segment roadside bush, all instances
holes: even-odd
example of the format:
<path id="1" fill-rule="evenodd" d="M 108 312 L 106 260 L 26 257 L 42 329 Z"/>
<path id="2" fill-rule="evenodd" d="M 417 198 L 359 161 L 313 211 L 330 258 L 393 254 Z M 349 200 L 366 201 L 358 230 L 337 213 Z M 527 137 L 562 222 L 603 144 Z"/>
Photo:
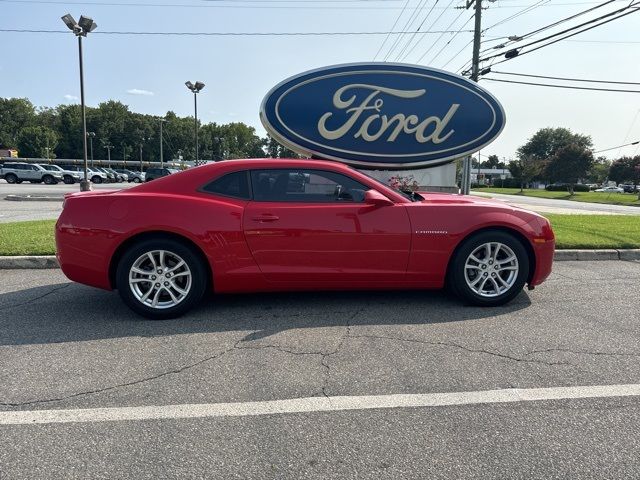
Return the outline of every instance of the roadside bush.
<path id="1" fill-rule="evenodd" d="M 483 188 L 487 188 L 489 186 L 485 184 L 471 183 L 470 188 L 475 189 Z"/>
<path id="2" fill-rule="evenodd" d="M 569 191 L 569 184 L 553 184 L 545 186 L 545 190 L 550 191 Z M 572 187 L 574 187 L 574 192 L 589 192 L 590 190 L 588 186 L 583 184 L 576 184 Z"/>

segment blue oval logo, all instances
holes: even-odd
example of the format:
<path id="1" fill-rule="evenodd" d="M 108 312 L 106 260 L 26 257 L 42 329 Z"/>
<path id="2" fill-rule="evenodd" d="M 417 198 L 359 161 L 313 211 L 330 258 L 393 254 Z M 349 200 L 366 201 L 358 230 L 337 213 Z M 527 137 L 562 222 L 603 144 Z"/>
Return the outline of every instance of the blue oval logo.
<path id="1" fill-rule="evenodd" d="M 289 148 L 304 155 L 335 160 L 366 168 L 416 168 L 446 163 L 477 151 L 495 139 L 503 129 L 505 122 L 504 110 L 495 97 L 476 83 L 458 75 L 435 69 L 411 65 L 384 63 L 363 63 L 331 66 L 303 73 L 285 80 L 273 88 L 264 98 L 260 112 L 261 121 L 270 135 Z"/>

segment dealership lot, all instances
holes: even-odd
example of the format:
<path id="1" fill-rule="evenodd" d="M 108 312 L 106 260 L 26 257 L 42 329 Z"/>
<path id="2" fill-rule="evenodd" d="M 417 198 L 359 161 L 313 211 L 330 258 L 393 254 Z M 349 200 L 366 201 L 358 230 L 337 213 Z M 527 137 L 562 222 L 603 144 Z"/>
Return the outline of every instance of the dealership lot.
<path id="1" fill-rule="evenodd" d="M 552 278 L 533 292 L 523 292 L 512 304 L 495 310 L 466 307 L 439 292 L 267 294 L 213 298 L 183 319 L 162 322 L 140 321 L 113 294 L 70 283 L 57 271 L 1 271 L 0 298 L 0 425 L 10 412 L 65 410 L 88 415 L 87 422 L 0 426 L 0 478 L 247 478 L 407 478 L 411 477 L 454 478 L 637 478 L 640 474 L 640 399 L 636 396 L 442 406 L 334 411 L 319 407 L 305 413 L 190 418 L 158 417 L 162 408 L 179 409 L 191 404 L 215 405 L 233 402 L 250 411 L 254 402 L 314 398 L 321 402 L 336 396 L 363 396 L 630 384 L 640 384 L 639 298 L 640 262 L 557 262 Z M 150 419 L 100 421 L 96 407 L 122 417 L 125 407 L 152 407 Z"/>

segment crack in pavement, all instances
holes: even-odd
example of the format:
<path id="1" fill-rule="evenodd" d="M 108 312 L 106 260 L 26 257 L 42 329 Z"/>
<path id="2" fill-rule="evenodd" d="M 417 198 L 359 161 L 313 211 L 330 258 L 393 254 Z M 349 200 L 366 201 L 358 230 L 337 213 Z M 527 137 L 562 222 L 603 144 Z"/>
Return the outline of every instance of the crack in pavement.
<path id="1" fill-rule="evenodd" d="M 55 398 L 32 400 L 24 402 L 0 402 L 0 406 L 15 407 L 19 407 L 67 400 L 83 396 L 101 393 L 121 388 L 140 384 L 161 378 L 168 375 L 179 374 L 185 371 L 210 361 L 215 360 L 235 349 L 235 344 L 234 346 L 190 364 L 177 368 L 159 373 L 155 375 L 132 381 L 92 390 L 80 392 Z"/>
<path id="2" fill-rule="evenodd" d="M 546 349 L 534 350 L 526 353 L 525 356 L 534 355 L 534 354 L 543 353 L 559 352 L 568 353 L 588 355 L 601 356 L 623 356 L 636 357 L 640 356 L 640 353 L 613 352 L 601 352 L 597 351 L 577 350 L 568 349 L 560 348 L 550 348 Z"/>
<path id="3" fill-rule="evenodd" d="M 73 284 L 69 283 L 65 284 L 65 285 L 53 288 L 47 292 L 23 302 L 11 305 L 1 306 L 0 311 L 18 307 L 26 305 L 32 303 L 45 297 L 55 292 L 69 287 Z"/>
<path id="4" fill-rule="evenodd" d="M 535 363 L 549 366 L 564 365 L 573 365 L 569 362 L 549 362 L 541 360 L 527 359 L 508 355 L 498 352 L 482 349 L 476 349 L 453 343 L 447 342 L 437 342 L 399 337 L 379 335 L 366 334 L 364 335 L 351 335 L 351 338 L 364 338 L 383 339 L 395 341 L 414 343 L 437 346 L 457 348 L 472 353 L 485 354 L 498 357 L 509 360 L 526 363 Z"/>

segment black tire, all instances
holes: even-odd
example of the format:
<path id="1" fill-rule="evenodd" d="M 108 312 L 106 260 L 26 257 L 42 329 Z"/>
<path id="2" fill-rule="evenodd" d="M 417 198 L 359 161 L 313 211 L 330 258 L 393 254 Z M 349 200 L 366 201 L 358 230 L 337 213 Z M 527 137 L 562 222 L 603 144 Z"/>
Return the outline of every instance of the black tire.
<path id="1" fill-rule="evenodd" d="M 134 177 L 133 182 L 136 183 L 141 183 L 141 179 L 138 177 Z"/>
<path id="2" fill-rule="evenodd" d="M 68 175 L 64 175 L 63 178 L 63 182 L 66 184 L 74 184 L 75 182 L 74 178 L 72 176 Z"/>
<path id="3" fill-rule="evenodd" d="M 101 177 L 96 175 L 91 178 L 91 182 L 97 184 L 101 184 L 103 181 Z"/>
<path id="4" fill-rule="evenodd" d="M 119 261 L 116 273 L 116 286 L 121 297 L 125 304 L 139 315 L 154 320 L 161 320 L 179 317 L 194 307 L 202 300 L 208 285 L 208 278 L 207 269 L 202 258 L 191 246 L 173 239 L 160 237 L 144 240 L 135 244 L 127 250 Z M 175 306 L 163 309 L 156 309 L 146 305 L 136 298 L 129 285 L 129 271 L 139 257 L 152 250 L 163 250 L 176 254 L 182 258 L 189 268 L 192 275 L 191 288 L 185 298 Z"/>
<path id="5" fill-rule="evenodd" d="M 15 183 L 18 184 L 24 183 L 23 182 L 23 180 L 19 179 L 17 179 Z"/>
<path id="6" fill-rule="evenodd" d="M 447 278 L 448 285 L 452 291 L 464 301 L 473 305 L 490 307 L 506 304 L 520 293 L 529 275 L 529 258 L 525 248 L 521 241 L 513 235 L 506 232 L 495 230 L 488 230 L 472 236 L 462 242 L 451 262 Z M 517 258 L 518 268 L 515 280 L 509 289 L 499 295 L 491 297 L 483 296 L 477 293 L 469 286 L 465 277 L 465 264 L 467 259 L 478 247 L 491 242 L 499 242 L 511 249 Z M 487 271 L 482 274 L 487 276 Z"/>
<path id="7" fill-rule="evenodd" d="M 8 173 L 10 174 L 6 174 L 5 179 L 7 183 L 11 184 L 18 183 L 18 179 L 16 175 L 12 173 Z"/>
<path id="8" fill-rule="evenodd" d="M 52 175 L 46 175 L 42 177 L 42 180 L 45 184 L 50 185 L 57 184 L 57 182 Z"/>

